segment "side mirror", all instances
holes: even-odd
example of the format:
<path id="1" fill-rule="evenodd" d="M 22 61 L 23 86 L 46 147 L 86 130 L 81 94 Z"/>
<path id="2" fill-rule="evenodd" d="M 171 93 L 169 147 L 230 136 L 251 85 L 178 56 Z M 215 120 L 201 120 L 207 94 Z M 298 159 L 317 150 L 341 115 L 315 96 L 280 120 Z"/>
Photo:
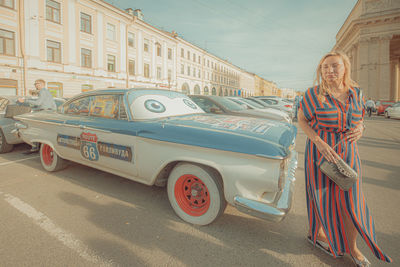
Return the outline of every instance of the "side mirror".
<path id="1" fill-rule="evenodd" d="M 223 114 L 223 111 L 217 107 L 211 107 L 210 109 L 210 113 L 221 114 Z"/>

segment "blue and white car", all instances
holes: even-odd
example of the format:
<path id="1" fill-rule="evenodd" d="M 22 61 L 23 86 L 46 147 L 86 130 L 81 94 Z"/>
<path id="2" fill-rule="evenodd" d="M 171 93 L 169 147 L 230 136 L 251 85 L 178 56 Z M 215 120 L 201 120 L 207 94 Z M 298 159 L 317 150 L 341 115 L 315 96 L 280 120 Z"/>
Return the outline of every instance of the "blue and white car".
<path id="1" fill-rule="evenodd" d="M 41 143 L 40 156 L 43 167 L 48 171 L 56 171 L 64 168 L 69 160 L 121 176 L 148 185 L 166 186 L 170 203 L 177 215 L 185 221 L 193 224 L 204 225 L 211 223 L 224 212 L 227 202 L 246 213 L 275 221 L 283 219 L 291 207 L 294 182 L 294 172 L 297 166 L 297 155 L 294 149 L 296 129 L 292 124 L 254 118 L 207 114 L 188 97 L 180 93 L 165 90 L 149 89 L 107 89 L 82 93 L 69 100 L 55 113 L 45 111 L 17 116 L 18 133 L 26 143 Z"/>

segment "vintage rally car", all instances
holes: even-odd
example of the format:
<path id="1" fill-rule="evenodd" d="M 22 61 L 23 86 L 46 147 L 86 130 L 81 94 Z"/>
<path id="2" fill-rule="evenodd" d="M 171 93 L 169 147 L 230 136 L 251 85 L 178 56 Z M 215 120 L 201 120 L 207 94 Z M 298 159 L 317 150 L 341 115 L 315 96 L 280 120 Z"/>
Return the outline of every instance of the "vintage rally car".
<path id="1" fill-rule="evenodd" d="M 152 89 L 105 89 L 82 93 L 72 98 L 62 105 L 57 113 L 45 111 L 20 115 L 16 117 L 19 121 L 16 125 L 18 129 L 17 133 L 26 143 L 40 142 L 40 156 L 43 167 L 48 171 L 56 171 L 65 168 L 67 161 L 73 161 L 149 185 L 166 186 L 169 200 L 173 209 L 180 218 L 187 222 L 199 225 L 205 225 L 212 222 L 223 213 L 227 203 L 231 204 L 243 212 L 274 221 L 279 221 L 285 217 L 291 206 L 294 183 L 294 173 L 297 166 L 297 156 L 294 146 L 297 129 L 292 124 L 262 119 L 223 115 L 207 114 L 189 98 L 183 94 L 171 91 Z"/>
<path id="2" fill-rule="evenodd" d="M 5 153 L 9 152 L 13 150 L 14 145 L 18 144 L 23 143 L 22 139 L 12 133 L 13 130 L 15 130 L 15 123 L 14 116 L 17 115 L 37 111 L 37 107 L 30 105 L 26 103 L 22 105 L 17 104 L 18 96 L 0 96 L 0 153 Z M 66 101 L 62 99 L 55 99 L 56 105 L 59 106 Z M 22 97 L 28 99 L 32 99 L 32 97 Z"/>

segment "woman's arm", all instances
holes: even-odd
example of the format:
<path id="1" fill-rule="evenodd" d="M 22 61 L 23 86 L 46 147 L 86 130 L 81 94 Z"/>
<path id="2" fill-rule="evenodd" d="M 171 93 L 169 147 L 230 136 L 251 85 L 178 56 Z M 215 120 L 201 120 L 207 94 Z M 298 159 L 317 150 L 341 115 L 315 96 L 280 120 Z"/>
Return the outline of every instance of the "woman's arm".
<path id="1" fill-rule="evenodd" d="M 339 158 L 339 157 L 335 151 L 325 142 L 319 137 L 317 133 L 313 130 L 309 124 L 309 122 L 306 118 L 303 113 L 303 110 L 300 108 L 298 111 L 298 122 L 300 127 L 311 141 L 312 142 L 316 145 L 318 150 L 325 158 L 327 160 L 330 162 L 336 162 L 336 159 Z"/>

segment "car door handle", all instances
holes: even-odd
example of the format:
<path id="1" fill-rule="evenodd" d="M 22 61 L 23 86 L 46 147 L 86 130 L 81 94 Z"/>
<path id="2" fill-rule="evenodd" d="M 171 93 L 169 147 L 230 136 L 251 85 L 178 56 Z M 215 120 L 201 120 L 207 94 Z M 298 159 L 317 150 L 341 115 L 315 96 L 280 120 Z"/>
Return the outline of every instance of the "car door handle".
<path id="1" fill-rule="evenodd" d="M 79 125 L 79 128 L 82 129 L 86 129 L 86 126 L 82 125 Z"/>

